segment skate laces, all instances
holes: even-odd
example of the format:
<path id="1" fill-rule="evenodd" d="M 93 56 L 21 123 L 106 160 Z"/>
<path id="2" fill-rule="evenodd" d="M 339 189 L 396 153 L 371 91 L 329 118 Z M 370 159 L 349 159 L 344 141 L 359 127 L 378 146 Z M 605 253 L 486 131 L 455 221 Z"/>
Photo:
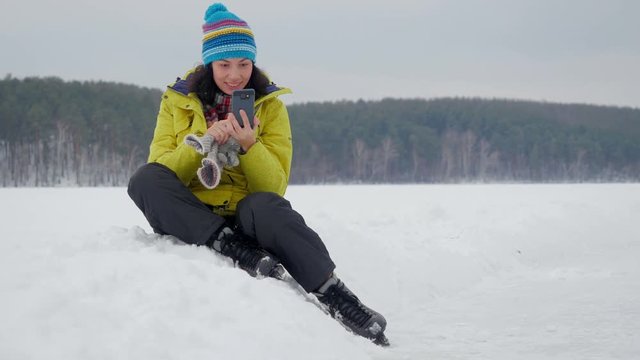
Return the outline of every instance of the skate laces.
<path id="1" fill-rule="evenodd" d="M 241 268 L 256 270 L 261 260 L 269 255 L 256 246 L 251 245 L 246 241 L 236 236 L 230 239 L 225 239 L 225 245 L 222 252 L 236 261 Z"/>
<path id="2" fill-rule="evenodd" d="M 364 305 L 359 300 L 355 295 L 345 288 L 344 284 L 341 281 L 340 283 L 332 286 L 323 294 L 322 299 L 324 303 L 328 305 L 330 313 L 334 318 L 337 312 L 345 319 L 351 322 L 361 328 L 371 319 L 372 315 Z"/>

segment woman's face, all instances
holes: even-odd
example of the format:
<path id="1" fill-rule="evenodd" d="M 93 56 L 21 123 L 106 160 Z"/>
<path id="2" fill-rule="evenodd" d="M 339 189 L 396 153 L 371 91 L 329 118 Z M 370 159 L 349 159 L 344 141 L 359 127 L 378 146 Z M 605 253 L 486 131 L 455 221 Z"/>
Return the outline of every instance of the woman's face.
<path id="1" fill-rule="evenodd" d="M 251 60 L 244 58 L 231 58 L 212 62 L 213 76 L 215 82 L 219 89 L 230 96 L 234 90 L 244 89 L 249 82 L 253 67 L 253 63 Z"/>

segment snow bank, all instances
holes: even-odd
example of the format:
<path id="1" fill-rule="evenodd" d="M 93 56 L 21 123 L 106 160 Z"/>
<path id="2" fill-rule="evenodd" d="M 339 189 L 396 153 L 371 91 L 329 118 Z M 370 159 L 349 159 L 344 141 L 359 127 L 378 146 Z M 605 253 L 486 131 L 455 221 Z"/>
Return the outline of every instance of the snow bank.
<path id="1" fill-rule="evenodd" d="M 213 252 L 153 234 L 123 189 L 0 189 L 3 239 L 0 243 L 0 359 L 242 359 L 273 358 L 284 359 L 568 359 L 630 359 L 639 357 L 640 309 L 640 263 L 640 230 L 635 224 L 640 214 L 640 185 L 475 185 L 471 186 L 315 186 L 291 187 L 287 197 L 324 239 L 343 279 L 364 301 L 387 316 L 392 347 L 384 350 L 350 334 L 285 283 L 270 279 L 256 281 Z"/>

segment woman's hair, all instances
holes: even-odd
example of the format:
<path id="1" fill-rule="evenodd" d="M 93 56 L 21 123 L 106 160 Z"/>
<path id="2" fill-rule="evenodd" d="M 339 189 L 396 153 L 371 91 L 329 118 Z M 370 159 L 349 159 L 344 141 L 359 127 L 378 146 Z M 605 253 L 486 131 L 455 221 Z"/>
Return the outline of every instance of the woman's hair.
<path id="1" fill-rule="evenodd" d="M 193 73 L 189 77 L 189 92 L 195 92 L 203 104 L 211 104 L 214 102 L 215 94 L 220 91 L 213 78 L 213 69 L 210 63 L 207 65 L 199 65 Z M 267 94 L 267 88 L 271 82 L 263 72 L 257 67 L 254 64 L 252 71 L 247 87 L 254 89 L 256 94 L 255 97 L 257 99 Z"/>

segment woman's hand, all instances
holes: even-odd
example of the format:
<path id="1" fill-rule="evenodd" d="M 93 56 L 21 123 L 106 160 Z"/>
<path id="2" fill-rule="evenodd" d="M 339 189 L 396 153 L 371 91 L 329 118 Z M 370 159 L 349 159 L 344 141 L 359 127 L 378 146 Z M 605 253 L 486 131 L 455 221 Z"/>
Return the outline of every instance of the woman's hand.
<path id="1" fill-rule="evenodd" d="M 221 120 L 215 122 L 207 129 L 207 133 L 213 136 L 216 142 L 221 145 L 226 143 L 230 136 L 226 129 L 232 127 L 228 120 Z"/>
<path id="2" fill-rule="evenodd" d="M 260 123 L 259 119 L 255 116 L 253 120 L 254 125 L 252 128 L 249 124 L 248 117 L 244 109 L 239 111 L 243 121 L 244 127 L 241 127 L 233 113 L 229 113 L 226 120 L 229 125 L 224 128 L 226 131 L 227 135 L 233 137 L 241 146 L 244 152 L 248 151 L 251 146 L 256 143 L 256 136 L 254 130 Z"/>

